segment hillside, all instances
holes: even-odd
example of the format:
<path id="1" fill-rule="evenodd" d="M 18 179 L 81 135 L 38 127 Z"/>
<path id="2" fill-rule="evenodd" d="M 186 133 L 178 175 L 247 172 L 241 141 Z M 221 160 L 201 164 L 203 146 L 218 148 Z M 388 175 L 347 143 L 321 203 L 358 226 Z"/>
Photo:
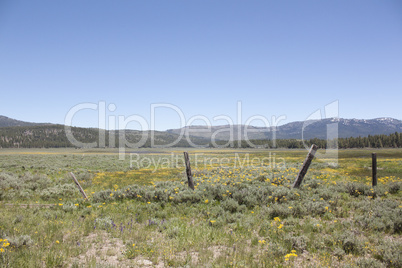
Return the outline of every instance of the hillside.
<path id="1" fill-rule="evenodd" d="M 183 138 L 178 141 L 179 135 L 171 133 L 156 131 L 151 135 L 151 131 L 137 131 L 133 130 L 117 131 L 105 131 L 104 138 L 99 139 L 99 129 L 91 128 L 86 128 L 72 127 L 71 130 L 74 138 L 79 142 L 87 144 L 88 148 L 90 143 L 96 142 L 98 147 L 110 147 L 115 148 L 124 143 L 130 147 L 136 147 L 135 144 L 140 144 L 140 147 L 150 147 L 165 146 L 177 141 L 175 146 L 180 147 L 188 147 L 191 145 Z M 70 147 L 76 147 L 68 139 L 66 134 L 64 125 L 34 125 L 34 126 L 0 127 L 0 148 L 47 148 Z M 195 144 L 208 145 L 208 140 L 195 137 L 190 140 Z M 145 135 L 144 142 L 140 141 Z M 153 136 L 153 143 L 150 141 Z M 105 143 L 100 145 L 100 142 Z"/>
<path id="2" fill-rule="evenodd" d="M 44 125 L 48 125 L 51 123 L 35 123 L 22 121 L 14 119 L 4 116 L 0 115 L 0 127 L 6 127 L 25 126 L 33 126 Z"/>

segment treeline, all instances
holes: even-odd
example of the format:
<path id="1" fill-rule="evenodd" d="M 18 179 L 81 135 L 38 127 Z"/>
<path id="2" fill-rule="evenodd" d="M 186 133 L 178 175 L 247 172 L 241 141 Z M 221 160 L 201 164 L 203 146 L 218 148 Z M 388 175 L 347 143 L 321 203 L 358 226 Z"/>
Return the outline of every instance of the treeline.
<path id="1" fill-rule="evenodd" d="M 42 125 L 44 126 L 14 127 L 4 127 L 0 128 L 0 148 L 50 148 L 75 147 L 68 139 L 65 133 L 64 125 Z M 98 133 L 98 129 L 72 127 L 71 129 L 75 138 L 81 142 L 89 143 L 95 141 L 99 135 Z"/>
<path id="2" fill-rule="evenodd" d="M 367 137 L 358 137 L 340 138 L 336 140 L 330 140 L 328 145 L 327 140 L 315 138 L 304 141 L 296 139 L 279 139 L 274 141 L 272 140 L 249 140 L 248 142 L 244 140 L 241 141 L 240 146 L 238 140 L 233 143 L 234 147 L 249 148 L 253 147 L 270 148 L 288 148 L 290 149 L 305 148 L 305 145 L 310 146 L 315 143 L 319 148 L 335 148 L 337 142 L 340 149 L 355 148 L 402 148 L 402 133 L 395 132 L 389 135 L 370 135 Z M 222 140 L 220 144 L 225 144 Z"/>
<path id="3" fill-rule="evenodd" d="M 338 148 L 402 148 L 402 134 L 397 132 L 387 135 L 370 135 L 367 137 L 360 137 L 340 138 L 336 140 L 328 141 L 333 144 L 327 144 L 327 140 L 315 138 L 304 141 L 296 139 L 279 139 L 275 140 L 265 139 L 259 139 L 235 141 L 217 141 L 213 144 L 207 138 L 191 137 L 189 141 L 184 135 L 179 141 L 179 135 L 173 133 L 157 131 L 137 131 L 133 130 L 119 131 L 100 131 L 94 128 L 84 128 L 72 127 L 71 132 L 74 139 L 88 147 L 90 143 L 97 143 L 97 147 L 109 147 L 116 148 L 120 146 L 132 147 L 138 144 L 143 148 L 158 147 L 193 147 L 196 145 L 203 147 L 221 147 L 244 148 L 287 148 L 292 149 L 303 148 L 307 145 L 315 144 L 320 148 L 333 148 L 338 142 Z M 80 147 L 71 143 L 67 137 L 64 125 L 42 125 L 40 126 L 18 127 L 4 127 L 0 128 L 0 148 L 50 148 L 73 147 Z"/>
<path id="4" fill-rule="evenodd" d="M 107 147 L 116 148 L 120 146 L 133 147 L 137 144 L 142 145 L 139 147 L 147 148 L 159 146 L 161 147 L 174 144 L 174 147 L 191 147 L 195 144 L 200 145 L 208 145 L 208 140 L 202 138 L 192 137 L 190 142 L 184 137 L 178 141 L 179 135 L 166 132 L 155 131 L 151 133 L 151 131 L 137 131 L 133 130 L 117 131 L 100 131 L 95 128 L 86 128 L 72 127 L 71 130 L 72 137 L 84 147 L 92 147 L 90 143 L 96 143 L 96 147 L 101 148 Z M 54 148 L 77 147 L 82 147 L 72 143 L 67 137 L 64 125 L 43 125 L 41 126 L 7 127 L 0 127 L 0 148 Z"/>

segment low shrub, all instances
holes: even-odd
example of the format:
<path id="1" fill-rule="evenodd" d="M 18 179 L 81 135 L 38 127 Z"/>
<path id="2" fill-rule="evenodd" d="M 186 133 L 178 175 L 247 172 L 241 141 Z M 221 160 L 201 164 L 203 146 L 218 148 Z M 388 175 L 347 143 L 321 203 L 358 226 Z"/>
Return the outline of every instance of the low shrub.
<path id="1" fill-rule="evenodd" d="M 106 230 L 111 228 L 113 223 L 112 219 L 109 217 L 105 217 L 101 218 L 96 218 L 95 220 L 95 224 L 96 228 Z"/>
<path id="2" fill-rule="evenodd" d="M 240 206 L 238 202 L 236 200 L 230 199 L 226 199 L 225 201 L 221 202 L 221 205 L 224 210 L 229 212 L 232 213 L 238 212 L 240 210 Z"/>
<path id="3" fill-rule="evenodd" d="M 356 264 L 358 267 L 365 268 L 385 268 L 386 266 L 386 265 L 379 261 L 375 259 L 368 257 L 362 257 L 364 258 L 359 258 L 356 260 Z"/>
<path id="4" fill-rule="evenodd" d="M 367 185 L 358 183 L 348 183 L 345 185 L 345 189 L 347 193 L 352 196 L 357 197 L 361 195 L 372 195 L 371 187 Z"/>
<path id="5" fill-rule="evenodd" d="M 174 198 L 173 201 L 175 203 L 187 203 L 191 204 L 198 203 L 202 200 L 202 196 L 198 193 L 191 190 L 180 191 Z"/>
<path id="6" fill-rule="evenodd" d="M 399 192 L 402 184 L 401 182 L 393 182 L 389 184 L 388 188 L 388 192 L 391 194 L 395 194 Z"/>
<path id="7" fill-rule="evenodd" d="M 389 267 L 402 267 L 402 243 L 399 241 L 382 241 L 380 245 L 379 245 L 377 249 L 377 253 L 374 256 L 374 258 L 381 261 L 386 265 Z"/>
<path id="8" fill-rule="evenodd" d="M 357 254 L 361 251 L 361 247 L 359 239 L 358 239 L 354 233 L 350 232 L 346 233 L 344 233 L 339 236 L 338 235 L 338 240 L 346 254 Z"/>
<path id="9" fill-rule="evenodd" d="M 74 196 L 74 195 L 78 193 L 77 187 L 73 184 L 62 184 L 45 189 L 40 193 L 40 197 L 44 200 L 54 200 L 62 198 L 70 198 Z"/>
<path id="10" fill-rule="evenodd" d="M 33 241 L 29 235 L 22 235 L 18 236 L 13 236 L 8 238 L 8 241 L 12 247 L 17 248 L 19 248 L 23 246 L 29 246 L 33 245 Z"/>
<path id="11" fill-rule="evenodd" d="M 346 254 L 344 250 L 340 248 L 335 248 L 332 254 L 339 260 L 342 260 L 343 258 Z"/>
<path id="12" fill-rule="evenodd" d="M 269 219 L 273 219 L 276 217 L 278 217 L 282 219 L 286 218 L 292 214 L 292 211 L 288 206 L 280 204 L 274 204 L 267 208 L 263 210 L 265 210 L 264 214 L 268 214 L 267 215 Z"/>
<path id="13" fill-rule="evenodd" d="M 327 202 L 319 200 L 313 201 L 315 200 L 310 200 L 305 203 L 306 212 L 311 215 L 316 216 L 324 215 L 327 211 L 330 205 Z"/>
<path id="14" fill-rule="evenodd" d="M 307 249 L 307 245 L 308 241 L 309 241 L 307 237 L 303 235 L 299 236 L 287 235 L 289 236 L 285 237 L 285 242 L 291 250 L 294 250 L 302 252 Z"/>

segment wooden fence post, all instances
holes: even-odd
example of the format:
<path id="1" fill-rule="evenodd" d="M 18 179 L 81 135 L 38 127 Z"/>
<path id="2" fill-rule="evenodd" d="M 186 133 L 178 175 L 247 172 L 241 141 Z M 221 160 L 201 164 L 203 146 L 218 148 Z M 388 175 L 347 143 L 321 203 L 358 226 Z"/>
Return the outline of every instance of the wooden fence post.
<path id="1" fill-rule="evenodd" d="M 184 156 L 186 168 L 187 177 L 188 179 L 188 183 L 189 189 L 190 187 L 193 191 L 195 189 L 194 184 L 192 177 L 190 162 L 189 157 L 187 152 L 184 152 Z"/>
<path id="2" fill-rule="evenodd" d="M 85 199 L 89 199 L 88 198 L 84 191 L 80 185 L 74 174 L 71 172 L 70 173 L 70 174 L 72 177 L 79 190 Z"/>
<path id="3" fill-rule="evenodd" d="M 377 185 L 377 160 L 376 153 L 372 153 L 372 185 L 373 187 Z"/>
<path id="4" fill-rule="evenodd" d="M 311 147 L 309 152 L 304 162 L 302 167 L 299 172 L 297 177 L 293 185 L 293 188 L 298 188 L 301 184 L 303 179 L 306 174 L 311 163 L 318 148 L 314 143 Z"/>

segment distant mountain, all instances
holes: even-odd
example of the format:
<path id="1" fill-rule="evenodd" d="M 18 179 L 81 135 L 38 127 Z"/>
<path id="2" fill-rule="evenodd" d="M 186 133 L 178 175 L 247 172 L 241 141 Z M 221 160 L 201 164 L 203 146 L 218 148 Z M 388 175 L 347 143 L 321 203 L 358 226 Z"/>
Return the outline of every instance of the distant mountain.
<path id="1" fill-rule="evenodd" d="M 271 128 L 240 125 L 210 126 L 212 127 L 202 126 L 189 126 L 179 129 L 170 129 L 166 131 L 170 133 L 179 134 L 183 131 L 187 135 L 195 137 L 200 137 L 210 139 L 213 137 L 217 140 L 242 140 L 246 138 L 251 139 L 273 139 L 273 134 L 275 130 L 276 139 L 310 139 L 314 138 L 327 139 L 327 131 L 331 131 L 331 129 L 338 129 L 338 137 L 342 138 L 386 134 L 390 134 L 396 132 L 402 132 L 402 121 L 391 118 L 379 118 L 367 120 L 363 119 L 350 119 L 330 118 L 328 119 L 316 120 L 293 122 L 276 127 L 276 131 L 272 126 Z"/>
<path id="2" fill-rule="evenodd" d="M 271 138 L 271 133 L 270 129 L 262 127 L 249 126 L 241 125 L 222 125 L 218 126 L 209 126 L 211 127 L 203 126 L 187 126 L 183 128 L 177 129 L 168 129 L 167 132 L 179 135 L 182 133 L 187 136 L 194 137 L 199 137 L 210 140 L 213 138 L 216 140 L 227 140 L 260 139 L 267 139 Z"/>
<path id="3" fill-rule="evenodd" d="M 33 126 L 44 125 L 48 125 L 51 123 L 34 123 L 22 121 L 14 119 L 4 116 L 0 115 L 0 127 L 6 127 L 25 126 Z"/>
<path id="4" fill-rule="evenodd" d="M 334 118 L 330 119 L 326 119 L 315 121 L 304 130 L 304 138 L 317 138 L 326 139 L 327 126 L 337 124 L 338 128 L 338 134 L 339 138 L 356 137 L 360 136 L 362 137 L 370 135 L 378 135 L 385 134 L 387 135 L 396 132 L 402 132 L 402 121 L 397 119 L 389 118 L 379 118 L 367 120 L 363 119 L 337 119 Z M 284 128 L 281 128 L 282 133 L 288 133 L 287 125 L 285 125 Z"/>

